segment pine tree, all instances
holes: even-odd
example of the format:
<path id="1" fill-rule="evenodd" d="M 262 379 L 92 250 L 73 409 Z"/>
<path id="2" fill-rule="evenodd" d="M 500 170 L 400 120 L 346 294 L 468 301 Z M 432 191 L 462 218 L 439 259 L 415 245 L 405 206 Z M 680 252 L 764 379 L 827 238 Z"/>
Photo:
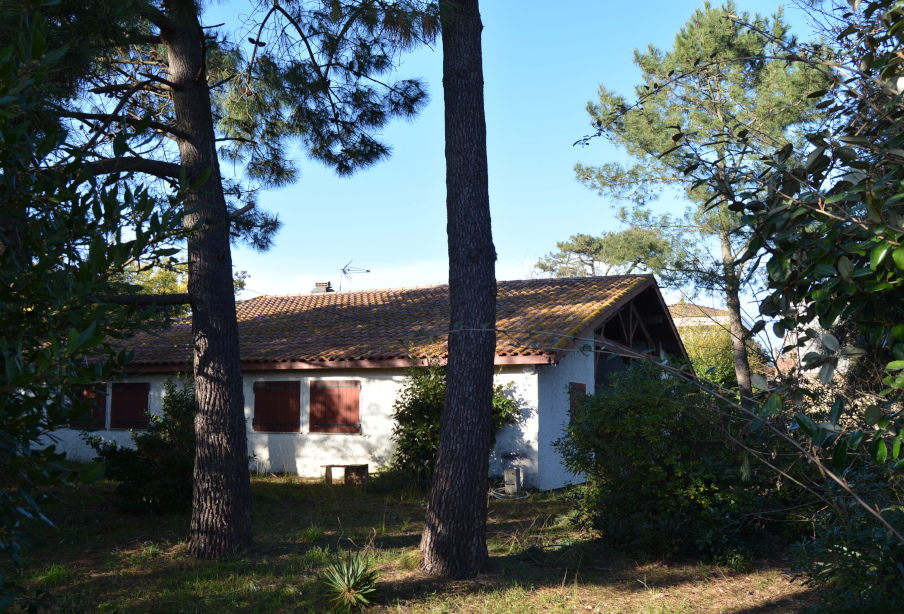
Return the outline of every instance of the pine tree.
<path id="1" fill-rule="evenodd" d="M 131 25 L 142 37 L 107 49 L 84 79 L 84 96 L 60 107 L 58 112 L 86 133 L 81 147 L 91 152 L 90 166 L 95 173 L 131 172 L 159 178 L 161 192 L 176 186 L 192 186 L 184 224 L 193 230 L 187 246 L 188 293 L 165 296 L 131 295 L 116 298 L 124 303 L 191 304 L 198 415 L 195 422 L 197 439 L 193 509 L 188 545 L 189 552 L 208 559 L 248 548 L 252 545 L 249 473 L 230 243 L 239 240 L 265 250 L 280 225 L 278 217 L 258 209 L 254 198 L 260 190 L 294 181 L 295 167 L 285 154 L 294 139 L 302 141 L 309 155 L 346 175 L 388 156 L 389 148 L 371 135 L 393 117 L 412 117 L 426 102 L 426 93 L 418 80 L 386 81 L 400 52 L 435 35 L 437 19 L 429 6 L 414 1 L 388 4 L 375 0 L 320 2 L 298 0 L 275 4 L 264 13 L 255 13 L 254 35 L 244 44 L 203 23 L 200 3 L 193 0 L 166 0 L 161 3 L 135 2 Z M 117 135 L 129 130 L 146 137 L 141 147 L 124 147 Z M 236 176 L 224 176 L 219 165 L 222 157 L 239 169 Z"/>
<path id="2" fill-rule="evenodd" d="M 464 578 L 478 573 L 489 557 L 486 545 L 487 503 L 485 489 L 489 468 L 495 347 L 496 255 L 492 239 L 489 203 L 481 39 L 482 24 L 477 0 L 464 0 L 441 4 L 445 117 L 445 141 L 449 263 L 450 325 L 446 396 L 440 424 L 440 437 L 421 546 L 424 555 L 423 568 L 431 574 L 451 578 Z"/>
<path id="3" fill-rule="evenodd" d="M 633 210 L 622 210 L 621 221 L 636 222 L 635 212 L 640 212 L 641 225 L 673 234 L 689 246 L 696 246 L 671 276 L 672 282 L 725 298 L 729 311 L 736 375 L 742 399 L 751 398 L 750 372 L 741 307 L 741 287 L 750 281 L 754 271 L 749 263 L 740 265 L 737 258 L 745 252 L 751 233 L 738 230 L 742 226 L 737 207 L 732 208 L 735 187 L 727 174 L 741 166 L 755 169 L 761 156 L 801 140 L 802 129 L 819 119 L 818 98 L 807 98 L 807 94 L 825 89 L 826 80 L 822 73 L 781 59 L 784 54 L 774 39 L 787 37 L 788 28 L 779 12 L 771 19 L 739 12 L 733 1 L 715 9 L 708 3 L 696 11 L 678 33 L 671 51 L 664 52 L 650 45 L 646 52 L 635 51 L 634 62 L 642 72 L 642 83 L 635 88 L 638 101 L 630 106 L 625 98 L 600 85 L 598 102 L 587 105 L 598 136 L 604 136 L 630 156 L 631 164 L 606 163 L 599 166 L 576 165 L 578 179 L 604 196 L 632 203 Z M 670 189 L 679 190 L 690 204 L 683 219 L 648 217 L 646 206 Z M 755 26 L 755 30 L 738 24 L 738 16 Z M 742 140 L 726 139 L 724 135 L 739 135 Z"/>

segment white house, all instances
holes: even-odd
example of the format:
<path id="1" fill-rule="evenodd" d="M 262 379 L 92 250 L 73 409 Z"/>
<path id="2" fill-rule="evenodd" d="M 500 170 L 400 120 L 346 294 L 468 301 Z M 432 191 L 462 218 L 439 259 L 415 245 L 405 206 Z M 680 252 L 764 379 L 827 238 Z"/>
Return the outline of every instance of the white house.
<path id="1" fill-rule="evenodd" d="M 322 475 L 325 464 L 369 464 L 372 470 L 388 464 L 392 455 L 392 405 L 403 383 L 406 368 L 433 359 L 445 359 L 449 306 L 447 285 L 439 286 L 337 293 L 321 287 L 309 295 L 264 296 L 237 304 L 249 451 L 254 469 L 310 476 Z M 652 275 L 506 281 L 498 283 L 496 369 L 497 383 L 512 384 L 510 391 L 523 411 L 520 421 L 499 433 L 491 461 L 491 475 L 501 475 L 506 467 L 521 467 L 525 484 L 544 490 L 581 480 L 566 471 L 552 445 L 568 421 L 571 397 L 605 384 L 606 374 L 629 363 L 629 357 L 608 358 L 624 347 L 687 356 Z M 144 428 L 147 412 L 161 412 L 164 379 L 187 368 L 190 360 L 190 319 L 183 319 L 154 334 L 143 333 L 131 339 L 135 352 L 131 378 L 99 386 L 92 433 L 129 445 L 129 429 Z M 77 429 L 62 429 L 54 433 L 60 447 L 73 458 L 87 460 L 94 456 Z"/>

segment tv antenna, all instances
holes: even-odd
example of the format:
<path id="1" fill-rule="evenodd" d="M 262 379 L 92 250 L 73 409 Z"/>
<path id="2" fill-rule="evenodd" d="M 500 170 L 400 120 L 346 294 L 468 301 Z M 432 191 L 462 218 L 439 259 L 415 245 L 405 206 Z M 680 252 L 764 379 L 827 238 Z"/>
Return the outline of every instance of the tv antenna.
<path id="1" fill-rule="evenodd" d="M 345 266 L 340 269 L 339 292 L 342 288 L 342 278 L 344 277 L 349 280 L 351 280 L 351 274 L 369 273 L 371 271 L 366 269 L 350 266 L 353 260 L 350 260 Z"/>

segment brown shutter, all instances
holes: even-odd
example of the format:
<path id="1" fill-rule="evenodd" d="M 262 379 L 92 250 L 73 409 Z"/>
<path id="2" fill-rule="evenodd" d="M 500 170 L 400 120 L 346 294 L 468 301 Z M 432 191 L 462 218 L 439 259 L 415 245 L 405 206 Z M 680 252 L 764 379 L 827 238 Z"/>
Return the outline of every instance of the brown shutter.
<path id="1" fill-rule="evenodd" d="M 586 395 L 586 384 L 573 382 L 569 384 L 569 422 L 573 421 L 575 412 L 580 405 L 581 401 Z"/>
<path id="2" fill-rule="evenodd" d="M 331 433 L 360 433 L 359 407 L 360 389 L 360 382 L 355 380 L 347 381 L 320 381 L 312 382 L 310 389 L 310 432 Z"/>
<path id="3" fill-rule="evenodd" d="M 104 429 L 106 426 L 106 402 L 107 396 L 105 383 L 100 383 L 81 391 L 81 401 L 93 400 L 94 402 L 88 417 L 80 421 L 71 423 L 70 427 L 83 430 L 91 430 Z"/>
<path id="4" fill-rule="evenodd" d="M 254 431 L 273 432 L 300 432 L 300 381 L 270 381 L 268 382 L 255 382 L 254 387 L 254 414 L 252 423 Z"/>
<path id="5" fill-rule="evenodd" d="M 149 383 L 113 383 L 112 388 L 111 413 L 110 429 L 130 429 L 141 430 L 147 428 L 148 420 Z"/>

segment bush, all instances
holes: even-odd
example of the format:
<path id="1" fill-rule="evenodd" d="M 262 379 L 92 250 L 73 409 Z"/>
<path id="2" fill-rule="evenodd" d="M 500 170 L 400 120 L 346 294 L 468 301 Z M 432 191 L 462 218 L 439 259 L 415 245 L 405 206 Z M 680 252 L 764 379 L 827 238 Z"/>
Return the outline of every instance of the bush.
<path id="1" fill-rule="evenodd" d="M 859 505 L 850 502 L 840 488 L 832 487 L 826 495 L 833 499 L 834 507 L 821 509 L 813 518 L 814 536 L 796 544 L 791 548 L 790 564 L 794 580 L 802 579 L 804 585 L 819 589 L 820 603 L 813 611 L 850 612 L 888 612 L 897 610 L 904 601 L 904 571 L 901 567 L 904 556 L 904 547 L 884 528 L 876 524 L 872 517 Z M 861 495 L 872 494 L 871 500 L 897 499 L 885 477 L 866 467 L 846 473 L 846 479 Z M 900 531 L 904 531 L 904 505 L 890 505 L 885 510 L 887 519 Z"/>
<path id="2" fill-rule="evenodd" d="M 407 380 L 394 405 L 392 416 L 396 423 L 391 436 L 396 445 L 391 466 L 391 470 L 427 477 L 432 474 L 439 440 L 440 419 L 444 403 L 446 380 L 446 368 L 438 365 L 408 369 Z M 505 396 L 506 386 L 494 386 L 492 428 L 493 437 L 491 445 L 495 442 L 495 435 L 505 424 L 513 424 L 521 414 L 516 402 Z"/>
<path id="3" fill-rule="evenodd" d="M 105 465 L 107 477 L 120 483 L 115 491 L 120 498 L 120 507 L 123 511 L 161 513 L 191 509 L 195 447 L 194 419 L 196 408 L 194 384 L 190 377 L 177 380 L 169 379 L 164 383 L 163 415 L 150 415 L 147 430 L 131 432 L 136 449 L 124 447 L 95 436 L 86 436 L 86 440 L 98 454 L 95 460 Z"/>
<path id="4" fill-rule="evenodd" d="M 760 487 L 742 453 L 732 450 L 714 431 L 711 420 L 718 420 L 712 401 L 691 384 L 675 378 L 663 377 L 655 365 L 642 362 L 610 376 L 609 385 L 584 398 L 573 413 L 573 421 L 566 426 L 566 434 L 554 443 L 569 471 L 586 476 L 586 483 L 570 495 L 576 506 L 578 523 L 601 534 L 610 544 L 643 555 L 699 554 L 719 558 L 742 546 L 738 530 L 742 516 L 755 509 Z"/>
<path id="5" fill-rule="evenodd" d="M 717 384 L 723 388 L 738 389 L 731 334 L 729 329 L 719 326 L 690 326 L 679 329 L 682 341 L 697 375 Z M 764 373 L 767 365 L 767 357 L 761 346 L 755 340 L 749 340 L 746 345 L 751 373 Z"/>

